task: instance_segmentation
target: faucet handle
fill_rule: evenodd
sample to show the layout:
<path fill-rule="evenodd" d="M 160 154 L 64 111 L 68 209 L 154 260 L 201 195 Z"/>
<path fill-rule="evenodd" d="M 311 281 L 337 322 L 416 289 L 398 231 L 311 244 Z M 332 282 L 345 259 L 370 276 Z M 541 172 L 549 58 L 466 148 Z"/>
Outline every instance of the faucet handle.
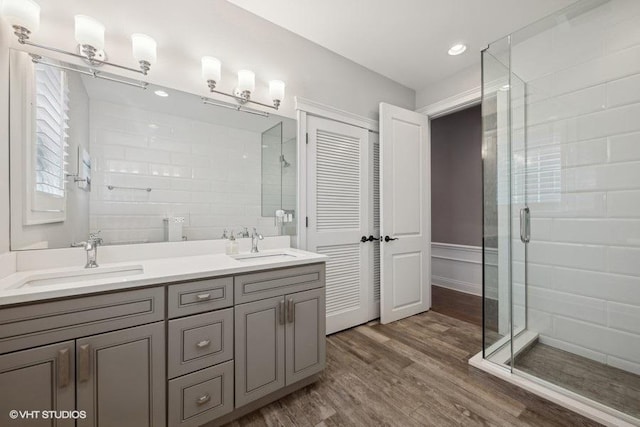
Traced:
<path fill-rule="evenodd" d="M 101 230 L 89 234 L 89 239 L 87 239 L 95 245 L 100 245 L 103 243 L 103 239 L 98 235 L 101 233 Z"/>

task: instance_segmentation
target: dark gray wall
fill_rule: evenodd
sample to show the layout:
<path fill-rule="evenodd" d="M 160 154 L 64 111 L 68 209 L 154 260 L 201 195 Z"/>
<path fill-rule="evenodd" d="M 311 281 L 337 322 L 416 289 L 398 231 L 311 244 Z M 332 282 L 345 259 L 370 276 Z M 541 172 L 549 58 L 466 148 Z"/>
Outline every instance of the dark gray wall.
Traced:
<path fill-rule="evenodd" d="M 432 190 L 431 194 L 432 210 L 432 242 L 478 246 L 482 246 L 482 159 L 481 155 L 482 135 L 481 110 L 480 105 L 431 120 L 431 134 Z"/>

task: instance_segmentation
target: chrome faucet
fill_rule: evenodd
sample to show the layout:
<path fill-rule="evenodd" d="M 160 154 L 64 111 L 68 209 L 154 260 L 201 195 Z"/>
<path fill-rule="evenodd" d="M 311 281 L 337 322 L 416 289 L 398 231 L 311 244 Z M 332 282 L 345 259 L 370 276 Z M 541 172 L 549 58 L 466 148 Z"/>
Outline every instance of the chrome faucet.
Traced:
<path fill-rule="evenodd" d="M 251 236 L 252 240 L 252 244 L 251 253 L 258 253 L 258 242 L 259 240 L 263 240 L 263 236 L 257 232 L 256 228 L 254 227 L 253 226 L 253 231 Z"/>
<path fill-rule="evenodd" d="M 85 250 L 87 254 L 87 260 L 85 268 L 96 268 L 99 266 L 97 262 L 98 246 L 103 244 L 103 239 L 97 236 L 101 231 L 96 232 L 98 233 L 90 233 L 88 240 L 85 242 L 83 242 Z"/>

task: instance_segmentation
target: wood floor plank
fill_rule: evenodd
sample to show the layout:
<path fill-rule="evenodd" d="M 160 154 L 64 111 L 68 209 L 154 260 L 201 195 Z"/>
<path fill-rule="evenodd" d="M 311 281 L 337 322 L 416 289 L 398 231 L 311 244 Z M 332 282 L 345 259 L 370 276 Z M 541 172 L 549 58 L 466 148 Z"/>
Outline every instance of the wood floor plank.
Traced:
<path fill-rule="evenodd" d="M 327 337 L 327 368 L 318 382 L 240 419 L 230 425 L 235 427 L 246 426 L 312 426 L 324 427 L 347 426 L 565 426 L 598 426 L 594 422 L 476 369 L 468 365 L 468 359 L 482 347 L 481 328 L 468 322 L 431 311 L 386 325 L 374 322 Z"/>
<path fill-rule="evenodd" d="M 476 325 L 482 326 L 482 297 L 461 292 L 434 285 L 432 288 L 432 310 L 446 315 L 452 317 L 457 318 Z"/>

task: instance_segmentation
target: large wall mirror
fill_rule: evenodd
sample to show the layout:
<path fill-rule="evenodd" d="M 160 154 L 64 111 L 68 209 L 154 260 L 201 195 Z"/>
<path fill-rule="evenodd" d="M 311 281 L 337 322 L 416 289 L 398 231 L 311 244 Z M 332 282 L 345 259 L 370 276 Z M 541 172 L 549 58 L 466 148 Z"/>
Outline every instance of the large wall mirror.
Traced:
<path fill-rule="evenodd" d="M 232 232 L 242 235 L 245 229 L 255 227 L 264 235 L 295 235 L 296 177 L 296 120 L 272 114 L 267 116 L 204 104 L 200 96 L 153 85 L 143 89 L 131 81 L 103 74 L 123 81 L 114 81 L 85 74 L 89 69 L 44 58 L 37 64 L 28 53 L 12 50 L 10 60 L 10 80 L 11 240 L 12 250 L 62 248 L 87 239 L 88 234 L 99 232 L 105 244 L 124 244 L 184 240 L 218 239 Z"/>

